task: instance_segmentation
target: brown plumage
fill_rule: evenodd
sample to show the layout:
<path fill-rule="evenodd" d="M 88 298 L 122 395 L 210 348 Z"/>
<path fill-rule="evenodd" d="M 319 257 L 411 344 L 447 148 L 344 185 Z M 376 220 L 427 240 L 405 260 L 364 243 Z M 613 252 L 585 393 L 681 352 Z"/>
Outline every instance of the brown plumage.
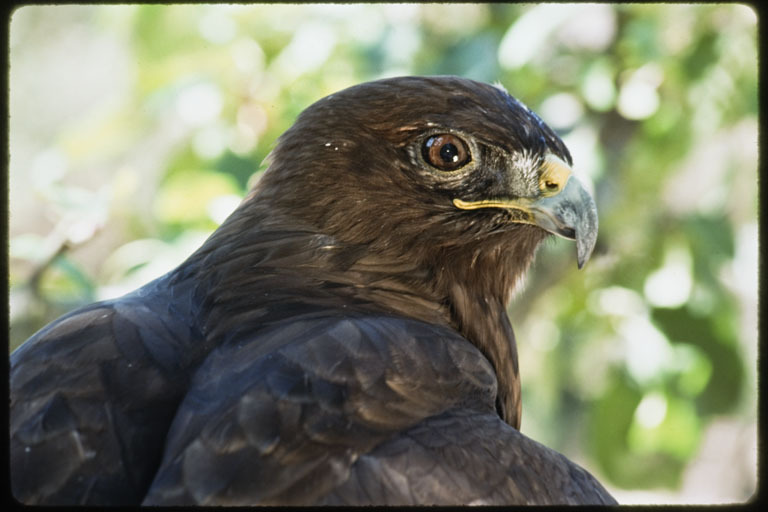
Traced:
<path fill-rule="evenodd" d="M 567 170 L 572 160 L 562 141 L 534 114 L 498 87 L 454 77 L 402 77 L 363 84 L 326 97 L 305 110 L 276 144 L 267 171 L 239 207 L 195 254 L 172 272 L 119 299 L 94 304 L 64 316 L 38 332 L 11 356 L 11 450 L 13 495 L 26 503 L 268 504 L 614 503 L 606 491 L 583 469 L 518 432 L 521 409 L 516 342 L 505 311 L 514 284 L 525 272 L 540 241 L 553 232 L 576 240 L 579 266 L 587 260 L 598 229 L 594 202 Z"/>

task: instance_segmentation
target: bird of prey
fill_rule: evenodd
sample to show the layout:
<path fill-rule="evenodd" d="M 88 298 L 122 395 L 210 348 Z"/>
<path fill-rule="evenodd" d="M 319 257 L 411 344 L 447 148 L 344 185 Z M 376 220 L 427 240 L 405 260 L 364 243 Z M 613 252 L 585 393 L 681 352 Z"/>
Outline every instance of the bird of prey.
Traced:
<path fill-rule="evenodd" d="M 79 308 L 41 329 L 10 356 L 10 434 L 12 493 L 27 504 L 251 505 L 256 504 L 547 504 L 616 503 L 606 490 L 584 468 L 520 433 L 521 397 L 515 337 L 505 310 L 513 288 L 527 269 L 540 242 L 552 234 L 575 240 L 579 268 L 588 260 L 598 235 L 595 201 L 571 173 L 572 159 L 563 142 L 539 117 L 501 88 L 454 76 L 389 78 L 357 85 L 321 99 L 306 109 L 278 140 L 268 159 L 268 168 L 239 206 L 196 252 L 174 270 L 127 295 Z"/>

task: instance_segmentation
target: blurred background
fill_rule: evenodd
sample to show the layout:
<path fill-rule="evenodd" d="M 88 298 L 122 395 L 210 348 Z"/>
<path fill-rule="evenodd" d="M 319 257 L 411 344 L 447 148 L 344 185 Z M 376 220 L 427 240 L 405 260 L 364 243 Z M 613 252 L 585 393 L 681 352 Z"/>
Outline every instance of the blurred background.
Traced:
<path fill-rule="evenodd" d="M 594 473 L 622 503 L 725 503 L 747 501 L 757 488 L 757 428 L 757 15 L 747 6 L 728 4 L 575 4 L 413 4 L 305 5 L 27 6 L 13 12 L 10 25 L 9 132 L 10 351 L 50 320 L 79 305 L 121 295 L 170 270 L 188 256 L 236 206 L 258 173 L 277 136 L 312 102 L 341 88 L 380 77 L 411 74 L 453 74 L 503 85 L 561 134 L 574 156 L 576 171 L 595 191 L 600 215 L 600 234 L 595 254 L 583 271 L 576 270 L 573 244 L 559 239 L 546 243 L 510 308 L 519 343 L 524 399 L 522 432 L 562 452 Z"/>

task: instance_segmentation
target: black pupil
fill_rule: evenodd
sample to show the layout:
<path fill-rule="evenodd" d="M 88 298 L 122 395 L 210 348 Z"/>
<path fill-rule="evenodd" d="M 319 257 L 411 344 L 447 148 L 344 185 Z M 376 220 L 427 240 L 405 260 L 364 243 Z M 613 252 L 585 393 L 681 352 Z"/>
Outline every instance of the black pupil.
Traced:
<path fill-rule="evenodd" d="M 454 163 L 458 161 L 458 148 L 454 144 L 450 143 L 445 143 L 440 149 L 440 156 L 444 162 L 449 163 Z"/>

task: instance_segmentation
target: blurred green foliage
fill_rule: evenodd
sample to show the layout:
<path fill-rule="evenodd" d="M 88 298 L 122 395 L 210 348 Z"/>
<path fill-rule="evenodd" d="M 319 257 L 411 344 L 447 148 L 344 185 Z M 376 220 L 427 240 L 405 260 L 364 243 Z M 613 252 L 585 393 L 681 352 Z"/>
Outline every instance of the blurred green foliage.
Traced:
<path fill-rule="evenodd" d="M 11 23 L 11 195 L 10 242 L 11 350 L 51 319 L 83 303 L 125 293 L 181 263 L 244 196 L 279 134 L 312 102 L 343 87 L 379 77 L 403 74 L 454 74 L 489 82 L 499 81 L 561 133 L 573 153 L 577 171 L 594 186 L 600 214 L 600 234 L 595 255 L 584 271 L 576 272 L 572 244 L 555 240 L 541 248 L 526 284 L 509 309 L 520 345 L 524 392 L 523 432 L 581 461 L 613 486 L 631 489 L 681 486 L 687 465 L 697 456 L 706 427 L 715 419 L 729 416 L 754 426 L 756 411 L 756 292 L 757 33 L 755 13 L 743 5 L 606 5 L 418 4 L 382 5 L 272 5 L 240 6 L 40 6 L 17 9 Z M 102 45 L 83 58 L 78 45 Z M 57 72 L 77 86 L 62 89 Z M 755 481 L 743 484 L 746 499 Z"/>

